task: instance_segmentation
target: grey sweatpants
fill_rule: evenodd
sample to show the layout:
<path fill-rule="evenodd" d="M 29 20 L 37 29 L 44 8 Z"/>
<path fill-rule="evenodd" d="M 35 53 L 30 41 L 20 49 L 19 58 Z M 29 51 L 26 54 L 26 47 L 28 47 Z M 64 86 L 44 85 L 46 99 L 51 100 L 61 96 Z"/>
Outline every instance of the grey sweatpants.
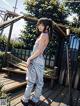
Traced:
<path fill-rule="evenodd" d="M 30 98 L 31 92 L 33 88 L 34 84 L 36 84 L 36 85 L 33 97 L 32 98 L 33 102 L 38 102 L 40 98 L 42 91 L 43 83 L 44 85 L 43 81 L 44 67 L 44 65 L 37 63 L 31 63 L 28 69 L 26 76 L 26 80 L 28 80 L 28 81 L 25 91 L 23 98 L 25 102 L 29 102 L 28 101 Z"/>

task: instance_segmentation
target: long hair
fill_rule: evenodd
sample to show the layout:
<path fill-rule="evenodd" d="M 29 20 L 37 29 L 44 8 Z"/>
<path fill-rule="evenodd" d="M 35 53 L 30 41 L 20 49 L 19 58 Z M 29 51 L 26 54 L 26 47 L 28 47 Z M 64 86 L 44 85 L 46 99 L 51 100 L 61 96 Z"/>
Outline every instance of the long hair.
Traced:
<path fill-rule="evenodd" d="M 39 31 L 37 27 L 39 24 L 43 24 L 44 26 L 44 30 L 43 31 L 45 34 L 46 27 L 49 26 L 47 30 L 48 30 L 49 40 L 51 40 L 52 36 L 53 28 L 53 24 L 51 19 L 49 18 L 42 18 L 38 19 L 38 20 L 36 28 L 37 34 L 36 38 L 40 36 L 41 32 Z"/>

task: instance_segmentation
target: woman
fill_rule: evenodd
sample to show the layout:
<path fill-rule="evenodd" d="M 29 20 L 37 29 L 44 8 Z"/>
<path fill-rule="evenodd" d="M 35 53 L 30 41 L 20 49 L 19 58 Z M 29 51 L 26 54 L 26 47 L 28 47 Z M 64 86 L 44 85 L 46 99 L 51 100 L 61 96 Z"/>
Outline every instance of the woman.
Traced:
<path fill-rule="evenodd" d="M 43 55 L 43 53 L 47 46 L 52 36 L 52 20 L 47 18 L 40 18 L 37 23 L 37 38 L 33 48 L 33 50 L 30 57 L 27 59 L 27 63 L 26 64 L 28 71 L 27 69 L 27 73 L 26 80 L 28 81 L 25 91 L 24 95 L 21 101 L 24 106 L 28 106 L 29 102 L 30 103 L 29 101 L 31 101 L 34 105 L 37 104 L 40 98 L 42 90 L 43 84 L 43 77 L 45 65 L 45 61 Z M 31 92 L 33 88 L 34 84 L 36 84 L 36 85 L 33 96 L 32 96 L 31 100 L 30 100 Z"/>

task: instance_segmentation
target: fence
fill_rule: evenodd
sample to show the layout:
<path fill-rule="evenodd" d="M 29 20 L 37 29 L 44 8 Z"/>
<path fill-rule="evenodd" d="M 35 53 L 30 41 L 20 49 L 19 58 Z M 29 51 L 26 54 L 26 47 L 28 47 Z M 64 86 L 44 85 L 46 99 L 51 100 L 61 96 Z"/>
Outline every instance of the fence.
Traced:
<path fill-rule="evenodd" d="M 11 53 L 18 57 L 26 61 L 27 59 L 30 55 L 32 50 L 20 49 L 13 48 L 11 52 L 13 52 Z M 55 55 L 51 56 L 49 55 L 45 55 L 44 53 L 45 65 L 46 66 L 52 68 L 53 68 L 54 65 Z"/>

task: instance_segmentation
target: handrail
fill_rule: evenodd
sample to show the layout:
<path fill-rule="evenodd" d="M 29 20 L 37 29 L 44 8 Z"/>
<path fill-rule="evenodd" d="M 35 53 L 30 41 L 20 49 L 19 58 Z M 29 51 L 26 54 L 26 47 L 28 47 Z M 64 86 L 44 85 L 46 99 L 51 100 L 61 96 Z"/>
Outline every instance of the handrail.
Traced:
<path fill-rule="evenodd" d="M 7 27 L 13 23 L 19 20 L 25 16 L 19 16 L 17 17 L 16 17 L 10 20 L 3 22 L 5 23 L 0 24 L 0 28 L 1 30 L 4 26 L 4 28 Z"/>

